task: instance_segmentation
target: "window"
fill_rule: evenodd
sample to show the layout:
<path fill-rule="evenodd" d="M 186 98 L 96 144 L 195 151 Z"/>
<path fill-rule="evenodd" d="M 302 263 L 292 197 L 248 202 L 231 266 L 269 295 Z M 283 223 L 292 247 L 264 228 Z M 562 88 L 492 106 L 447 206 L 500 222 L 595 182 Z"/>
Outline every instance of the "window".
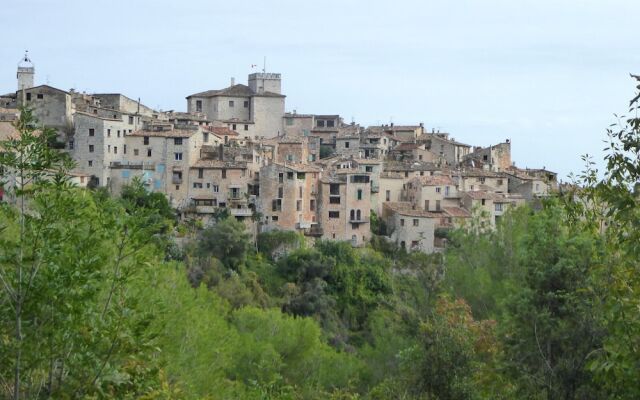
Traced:
<path fill-rule="evenodd" d="M 179 152 L 175 152 L 177 153 L 174 153 L 174 160 L 177 161 L 181 161 L 183 158 L 183 153 Z"/>
<path fill-rule="evenodd" d="M 91 167 L 93 166 L 93 161 L 91 160 L 88 161 L 88 166 Z"/>
<path fill-rule="evenodd" d="M 281 211 L 282 209 L 282 200 L 280 199 L 273 199 L 272 202 L 272 211 Z"/>
<path fill-rule="evenodd" d="M 481 202 L 482 205 L 485 205 L 486 201 L 485 199 L 482 199 Z"/>
<path fill-rule="evenodd" d="M 495 203 L 495 211 L 499 212 L 502 211 L 503 211 L 503 203 Z"/>
<path fill-rule="evenodd" d="M 213 186 L 212 184 L 212 190 L 214 193 L 218 193 L 219 191 L 219 186 L 214 184 Z"/>
<path fill-rule="evenodd" d="M 37 99 L 43 99 L 44 95 L 42 93 L 38 93 L 37 95 Z"/>
<path fill-rule="evenodd" d="M 234 106 L 234 101 L 232 100 L 231 99 L 228 103 L 230 108 L 233 108 Z"/>
<path fill-rule="evenodd" d="M 346 141 L 345 144 L 345 148 L 349 148 L 350 146 L 350 142 Z"/>
<path fill-rule="evenodd" d="M 326 126 L 329 127 L 334 127 L 334 122 L 333 120 L 329 120 L 327 121 L 326 122 Z"/>
<path fill-rule="evenodd" d="M 497 183 L 498 186 L 501 186 L 503 184 L 503 180 L 502 179 L 498 179 L 496 183 Z"/>
<path fill-rule="evenodd" d="M 248 108 L 249 106 L 249 101 L 244 101 L 243 106 L 245 107 L 243 108 Z"/>
<path fill-rule="evenodd" d="M 114 146 L 114 154 L 117 154 L 117 150 L 118 150 L 117 146 Z"/>
<path fill-rule="evenodd" d="M 301 198 L 303 197 L 303 189 L 300 185 L 299 190 L 298 197 Z"/>
<path fill-rule="evenodd" d="M 330 204 L 340 204 L 340 197 L 338 196 L 330 196 L 329 201 Z"/>
<path fill-rule="evenodd" d="M 143 139 L 143 144 L 145 145 L 149 145 L 149 138 L 148 136 L 144 136 Z"/>
<path fill-rule="evenodd" d="M 94 136 L 95 134 L 95 130 L 94 128 L 90 128 L 89 131 L 89 136 Z"/>
<path fill-rule="evenodd" d="M 134 156 L 138 156 L 139 155 L 139 151 L 138 149 L 134 149 Z"/>
<path fill-rule="evenodd" d="M 245 124 L 244 126 L 244 130 L 247 131 L 249 130 L 249 125 Z"/>
<path fill-rule="evenodd" d="M 90 153 L 94 152 L 94 145 L 89 145 L 89 152 L 92 152 Z"/>
<path fill-rule="evenodd" d="M 365 169 L 366 172 L 373 172 L 373 167 L 371 166 L 366 166 Z"/>
<path fill-rule="evenodd" d="M 203 142 L 207 143 L 209 140 L 209 133 L 207 132 L 203 132 Z"/>
<path fill-rule="evenodd" d="M 283 187 L 279 187 L 278 190 L 278 198 L 283 198 Z"/>
<path fill-rule="evenodd" d="M 296 203 L 296 211 L 301 211 L 302 207 L 302 200 L 297 200 Z"/>
<path fill-rule="evenodd" d="M 312 199 L 310 201 L 310 211 L 315 211 L 315 201 L 316 200 Z"/>
<path fill-rule="evenodd" d="M 419 219 L 413 219 L 413 226 L 415 227 L 419 226 Z"/>
<path fill-rule="evenodd" d="M 31 101 L 31 93 L 27 93 L 26 95 L 26 99 L 27 101 Z"/>
<path fill-rule="evenodd" d="M 226 171 L 227 173 L 226 169 L 222 169 L 221 172 L 221 176 L 224 180 L 227 176 Z"/>
<path fill-rule="evenodd" d="M 176 185 L 175 188 L 177 190 L 179 190 L 180 186 L 178 185 Z"/>
<path fill-rule="evenodd" d="M 287 172 L 287 179 L 289 180 L 293 180 L 293 172 Z"/>
<path fill-rule="evenodd" d="M 286 118 L 285 121 L 287 126 L 292 126 L 293 124 L 293 118 Z"/>
<path fill-rule="evenodd" d="M 117 130 L 117 136 L 119 139 L 120 135 L 120 130 Z"/>
<path fill-rule="evenodd" d="M 127 144 L 123 145 L 123 153 L 126 154 L 127 152 L 127 145 L 125 145 Z"/>
<path fill-rule="evenodd" d="M 325 121 L 323 120 L 318 120 L 317 123 L 317 127 L 324 128 L 325 126 Z"/>
<path fill-rule="evenodd" d="M 174 145 L 182 145 L 183 143 L 182 144 L 183 139 L 181 138 L 174 138 Z"/>
<path fill-rule="evenodd" d="M 111 145 L 108 145 L 108 153 L 112 152 L 111 151 Z"/>
<path fill-rule="evenodd" d="M 232 124 L 232 130 L 236 131 L 235 130 L 237 129 L 237 125 L 236 124 Z"/>
<path fill-rule="evenodd" d="M 204 172 L 203 168 L 199 168 L 198 171 L 198 178 L 201 179 L 203 178 L 203 172 Z"/>
<path fill-rule="evenodd" d="M 400 219 L 400 226 L 404 226 L 405 222 L 405 220 L 404 219 Z"/>
<path fill-rule="evenodd" d="M 276 215 L 272 216 L 272 221 L 278 221 L 278 216 L 274 216 Z"/>
<path fill-rule="evenodd" d="M 278 180 L 279 183 L 283 183 L 283 179 L 284 175 L 283 173 L 279 173 Z"/>
<path fill-rule="evenodd" d="M 339 218 L 339 211 L 329 211 L 328 213 L 328 217 L 331 219 L 335 219 Z"/>
<path fill-rule="evenodd" d="M 436 200 L 436 211 L 440 211 L 441 209 L 441 204 L 440 200 Z"/>
<path fill-rule="evenodd" d="M 362 197 L 363 193 L 362 189 L 358 189 L 357 192 L 357 200 L 362 200 Z"/>
<path fill-rule="evenodd" d="M 109 137 L 110 139 L 111 135 L 111 129 L 107 129 L 107 137 Z"/>
<path fill-rule="evenodd" d="M 401 241 L 400 246 L 401 244 L 401 248 L 405 249 L 406 246 L 405 241 Z"/>
<path fill-rule="evenodd" d="M 134 122 L 134 118 L 133 116 L 129 116 L 128 118 L 128 122 L 131 126 Z"/>
<path fill-rule="evenodd" d="M 202 112 L 202 101 L 200 100 L 196 100 L 196 112 Z"/>
<path fill-rule="evenodd" d="M 193 188 L 197 188 L 201 189 L 203 186 L 201 182 L 194 182 L 193 184 Z"/>
<path fill-rule="evenodd" d="M 436 193 L 441 193 L 441 188 L 440 187 L 436 187 Z"/>
<path fill-rule="evenodd" d="M 152 149 L 150 148 L 148 149 L 147 150 L 147 157 L 151 157 L 152 155 Z"/>
<path fill-rule="evenodd" d="M 74 140 L 70 140 L 68 143 L 68 146 L 69 150 L 73 150 L 74 148 Z"/>
<path fill-rule="evenodd" d="M 340 185 L 338 184 L 330 184 L 330 195 L 339 195 L 340 193 Z"/>
<path fill-rule="evenodd" d="M 386 201 L 390 201 L 390 190 L 386 190 Z"/>
<path fill-rule="evenodd" d="M 429 206 L 430 202 L 429 200 L 425 200 L 424 203 L 424 207 L 425 211 L 429 211 Z"/>
<path fill-rule="evenodd" d="M 418 248 L 419 246 L 419 241 L 413 241 L 411 242 L 411 246 L 412 250 L 414 248 Z"/>

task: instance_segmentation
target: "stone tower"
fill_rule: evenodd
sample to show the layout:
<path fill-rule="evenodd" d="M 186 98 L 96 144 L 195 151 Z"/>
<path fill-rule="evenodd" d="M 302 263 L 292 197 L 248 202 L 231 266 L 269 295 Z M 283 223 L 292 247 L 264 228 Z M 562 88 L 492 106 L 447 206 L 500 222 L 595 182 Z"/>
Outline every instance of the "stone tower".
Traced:
<path fill-rule="evenodd" d="M 33 64 L 28 56 L 28 51 L 26 51 L 24 56 L 18 64 L 17 72 L 18 90 L 28 89 L 34 87 L 34 81 L 35 69 Z"/>
<path fill-rule="evenodd" d="M 261 73 L 253 73 L 248 76 L 248 86 L 256 93 L 261 94 L 265 92 L 270 92 L 278 94 L 281 94 L 281 74 L 277 73 L 267 73 L 263 72 Z"/>

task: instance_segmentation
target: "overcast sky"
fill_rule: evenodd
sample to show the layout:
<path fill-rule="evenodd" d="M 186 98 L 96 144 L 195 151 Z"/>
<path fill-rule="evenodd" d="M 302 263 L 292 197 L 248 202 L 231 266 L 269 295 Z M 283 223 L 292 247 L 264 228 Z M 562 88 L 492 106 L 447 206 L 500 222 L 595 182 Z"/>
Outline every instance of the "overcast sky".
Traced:
<path fill-rule="evenodd" d="M 384 123 L 417 124 L 450 132 L 456 140 L 483 146 L 512 138 L 512 157 L 519 167 L 544 167 L 558 171 L 562 177 L 581 170 L 580 154 L 589 153 L 600 156 L 607 126 L 615 120 L 612 113 L 624 113 L 635 89 L 628 73 L 640 73 L 640 0 L 491 0 L 283 1 L 147 0 L 141 1 L 3 0 L 0 23 L 5 39 L 0 47 L 0 94 L 16 90 L 15 67 L 27 48 L 36 67 L 36 84 L 48 84 L 63 89 L 75 88 L 89 92 L 120 92 L 155 108 L 186 111 L 186 96 L 196 92 L 228 86 L 231 77 L 244 84 L 253 63 L 262 67 L 263 56 L 267 56 L 267 72 L 282 72 L 287 111 L 303 113 L 336 113 L 365 125 Z"/>

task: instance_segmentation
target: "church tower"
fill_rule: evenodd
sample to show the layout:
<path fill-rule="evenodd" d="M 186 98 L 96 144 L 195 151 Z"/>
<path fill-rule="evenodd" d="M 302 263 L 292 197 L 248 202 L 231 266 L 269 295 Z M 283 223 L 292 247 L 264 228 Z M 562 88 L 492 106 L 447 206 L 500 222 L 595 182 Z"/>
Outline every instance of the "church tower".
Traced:
<path fill-rule="evenodd" d="M 25 54 L 18 64 L 17 73 L 18 91 L 25 89 L 31 89 L 34 85 L 34 81 L 35 69 L 33 64 L 28 56 L 28 51 L 25 51 Z"/>

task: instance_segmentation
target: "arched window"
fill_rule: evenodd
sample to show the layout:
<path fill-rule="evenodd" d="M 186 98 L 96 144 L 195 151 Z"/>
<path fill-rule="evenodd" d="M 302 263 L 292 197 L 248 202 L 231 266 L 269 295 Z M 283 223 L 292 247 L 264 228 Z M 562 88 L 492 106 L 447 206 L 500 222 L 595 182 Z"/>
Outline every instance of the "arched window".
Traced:
<path fill-rule="evenodd" d="M 355 220 L 355 210 L 352 209 L 350 212 L 350 220 Z"/>
<path fill-rule="evenodd" d="M 357 212 L 357 220 L 361 220 L 361 210 L 358 209 Z"/>

